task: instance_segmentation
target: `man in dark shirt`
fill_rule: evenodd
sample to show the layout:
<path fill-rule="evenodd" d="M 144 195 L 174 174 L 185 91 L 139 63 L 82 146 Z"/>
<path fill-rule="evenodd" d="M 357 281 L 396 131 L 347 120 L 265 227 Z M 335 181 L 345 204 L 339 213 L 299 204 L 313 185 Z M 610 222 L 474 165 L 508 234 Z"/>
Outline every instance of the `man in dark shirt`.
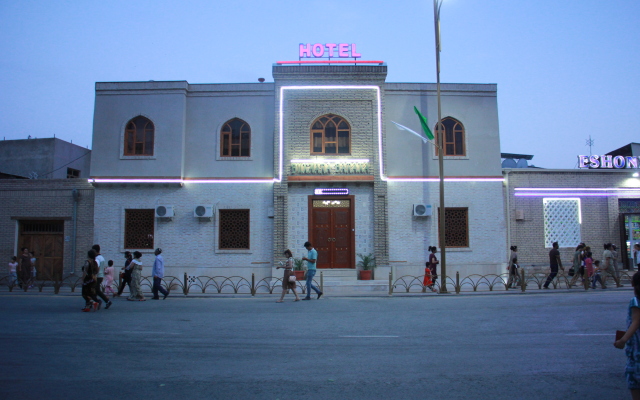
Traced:
<path fill-rule="evenodd" d="M 554 242 L 552 245 L 553 247 L 551 251 L 549 252 L 550 264 L 551 273 L 549 274 L 545 283 L 543 287 L 545 289 L 549 289 L 549 285 L 558 274 L 558 268 L 561 268 L 564 272 L 564 268 L 562 265 L 560 258 L 560 254 L 558 249 L 559 247 L 558 242 Z"/>

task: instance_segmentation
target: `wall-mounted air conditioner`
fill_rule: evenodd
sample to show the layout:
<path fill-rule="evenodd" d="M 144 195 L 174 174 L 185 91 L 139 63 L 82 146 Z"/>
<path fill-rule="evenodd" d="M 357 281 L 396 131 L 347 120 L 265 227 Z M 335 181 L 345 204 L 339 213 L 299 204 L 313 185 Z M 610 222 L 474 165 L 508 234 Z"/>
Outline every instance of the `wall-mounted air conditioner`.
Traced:
<path fill-rule="evenodd" d="M 424 217 L 431 216 L 432 214 L 432 206 L 427 204 L 413 204 L 413 216 L 420 217 Z"/>
<path fill-rule="evenodd" d="M 194 207 L 194 217 L 199 218 L 212 218 L 214 213 L 214 210 L 213 205 L 198 205 Z"/>
<path fill-rule="evenodd" d="M 157 205 L 155 209 L 155 217 L 158 218 L 170 218 L 174 217 L 174 207 L 170 205 Z"/>

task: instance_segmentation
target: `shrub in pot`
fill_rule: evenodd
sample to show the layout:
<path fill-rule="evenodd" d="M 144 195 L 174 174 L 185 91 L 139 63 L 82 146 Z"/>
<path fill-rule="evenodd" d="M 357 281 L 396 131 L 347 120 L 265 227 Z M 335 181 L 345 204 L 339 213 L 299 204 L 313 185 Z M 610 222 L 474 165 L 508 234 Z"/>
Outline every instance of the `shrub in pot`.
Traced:
<path fill-rule="evenodd" d="M 363 268 L 360 272 L 360 280 L 372 280 L 372 270 L 376 267 L 375 258 L 371 253 L 365 255 L 358 253 L 357 255 L 360 259 L 357 264 L 358 267 Z"/>

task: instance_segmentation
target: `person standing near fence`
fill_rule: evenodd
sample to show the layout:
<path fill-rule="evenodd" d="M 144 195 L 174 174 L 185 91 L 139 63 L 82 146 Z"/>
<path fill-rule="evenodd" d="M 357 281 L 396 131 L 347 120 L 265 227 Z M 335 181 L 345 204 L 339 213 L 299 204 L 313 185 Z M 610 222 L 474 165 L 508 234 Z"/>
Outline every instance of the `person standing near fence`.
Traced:
<path fill-rule="evenodd" d="M 572 279 L 570 282 L 569 286 L 575 286 L 576 282 L 578 278 L 583 276 L 584 272 L 584 268 L 582 267 L 583 261 L 583 254 L 584 244 L 581 243 L 576 247 L 573 258 L 572 267 L 574 274 Z"/>
<path fill-rule="evenodd" d="M 275 269 L 285 268 L 282 284 L 283 290 L 280 298 L 276 303 L 282 303 L 285 295 L 290 288 L 295 296 L 295 301 L 301 301 L 296 291 L 296 280 L 291 281 L 290 278 L 291 276 L 295 277 L 293 270 L 294 264 L 294 260 L 291 252 L 288 248 L 283 254 L 288 258 L 284 266 L 279 266 Z"/>
<path fill-rule="evenodd" d="M 113 304 L 110 300 L 104 293 L 101 286 L 104 279 L 104 271 L 106 267 L 106 261 L 101 254 L 101 249 L 100 245 L 96 244 L 91 247 L 97 253 L 96 260 L 98 267 L 96 293 L 98 297 L 102 298 L 105 303 L 105 309 L 107 309 Z"/>
<path fill-rule="evenodd" d="M 12 255 L 11 260 L 8 264 L 9 270 L 9 275 L 10 285 L 14 286 L 19 284 L 19 282 L 17 278 L 17 270 L 18 266 L 17 257 Z"/>
<path fill-rule="evenodd" d="M 310 300 L 311 290 L 312 288 L 317 294 L 317 300 L 324 294 L 313 284 L 313 278 L 316 273 L 316 263 L 318 258 L 318 254 L 311 243 L 307 241 L 304 245 L 308 252 L 308 256 L 301 259 L 307 262 L 306 285 L 307 290 L 306 297 L 302 300 Z"/>
<path fill-rule="evenodd" d="M 141 285 L 141 281 L 142 263 L 140 259 L 143 255 L 138 251 L 133 252 L 133 259 L 131 262 L 130 267 L 132 271 L 130 289 L 130 295 L 126 300 L 133 301 L 146 301 L 142 292 Z"/>
<path fill-rule="evenodd" d="M 28 248 L 24 247 L 21 249 L 22 253 L 20 257 L 20 264 L 18 268 L 18 272 L 20 279 L 20 287 L 26 291 L 30 283 L 31 279 L 31 271 L 32 267 L 30 254 L 29 253 Z"/>
<path fill-rule="evenodd" d="M 549 253 L 550 263 L 550 272 L 543 287 L 545 289 L 549 289 L 549 285 L 558 274 L 559 268 L 564 271 L 560 257 L 559 246 L 557 241 L 552 244 L 552 249 Z"/>
<path fill-rule="evenodd" d="M 521 279 L 518 271 L 517 258 L 517 246 L 510 246 L 511 254 L 509 259 L 508 270 L 509 276 L 507 284 L 507 288 L 511 288 L 512 283 L 514 284 L 514 288 L 517 287 Z"/>
<path fill-rule="evenodd" d="M 129 285 L 131 291 L 131 278 L 132 270 L 130 265 L 133 258 L 131 252 L 125 250 L 125 263 L 121 273 L 121 277 L 122 281 L 119 286 L 117 296 L 121 296 L 123 292 L 126 285 Z"/>
<path fill-rule="evenodd" d="M 154 253 L 156 257 L 152 268 L 153 286 L 152 291 L 153 295 L 152 300 L 159 300 L 158 292 L 163 293 L 163 301 L 168 295 L 168 291 L 162 287 L 162 279 L 164 276 L 164 263 L 163 258 L 161 254 L 163 249 L 157 248 Z"/>

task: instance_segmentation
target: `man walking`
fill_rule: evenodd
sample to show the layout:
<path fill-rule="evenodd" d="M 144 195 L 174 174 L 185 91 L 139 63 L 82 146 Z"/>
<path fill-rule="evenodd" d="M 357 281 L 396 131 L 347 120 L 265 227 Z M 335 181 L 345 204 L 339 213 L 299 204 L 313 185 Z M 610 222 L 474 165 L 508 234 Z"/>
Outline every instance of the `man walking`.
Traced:
<path fill-rule="evenodd" d="M 112 304 L 109 298 L 103 293 L 101 285 L 104 278 L 104 273 L 106 266 L 106 261 L 101 254 L 101 250 L 100 245 L 96 244 L 91 247 L 97 254 L 95 260 L 99 267 L 97 275 L 96 291 L 96 295 L 104 300 L 105 304 L 105 309 L 108 309 Z M 99 309 L 100 302 L 98 307 Z"/>
<path fill-rule="evenodd" d="M 559 247 L 558 242 L 554 242 L 552 245 L 553 247 L 551 251 L 549 252 L 550 264 L 551 273 L 549 275 L 543 287 L 545 289 L 549 289 L 549 285 L 558 274 L 558 268 L 562 269 L 564 272 L 564 268 L 560 259 L 560 254 L 558 249 Z"/>
<path fill-rule="evenodd" d="M 157 248 L 154 253 L 156 257 L 154 262 L 152 271 L 153 281 L 153 286 L 152 290 L 153 294 L 152 300 L 159 300 L 158 292 L 163 293 L 163 301 L 168 295 L 168 291 L 161 286 L 162 280 L 164 276 L 164 263 L 163 258 L 161 254 L 163 249 Z"/>
<path fill-rule="evenodd" d="M 308 257 L 302 257 L 302 260 L 307 261 L 306 286 L 307 290 L 306 297 L 301 300 L 310 300 L 311 290 L 312 288 L 317 294 L 317 300 L 324 294 L 312 283 L 314 277 L 316 273 L 316 264 L 318 256 L 317 251 L 313 247 L 311 243 L 307 241 L 304 245 L 308 252 Z"/>

